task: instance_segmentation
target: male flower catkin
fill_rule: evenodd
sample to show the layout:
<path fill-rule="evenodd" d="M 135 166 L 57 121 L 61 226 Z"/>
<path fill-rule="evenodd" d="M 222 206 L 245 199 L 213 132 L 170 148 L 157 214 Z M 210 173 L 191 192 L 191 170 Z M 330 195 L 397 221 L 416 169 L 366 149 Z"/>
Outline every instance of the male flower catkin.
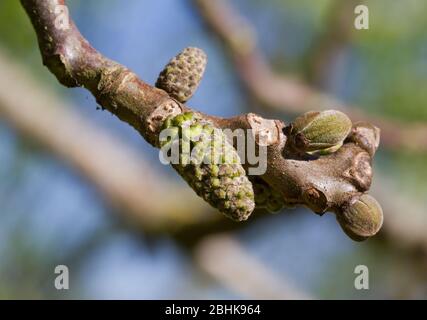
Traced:
<path fill-rule="evenodd" d="M 191 97 L 195 92 L 202 78 L 207 62 L 207 56 L 200 48 L 188 47 L 172 59 L 165 67 L 159 76 L 156 83 L 156 87 L 165 90 L 172 97 L 182 103 L 184 103 L 191 98 Z"/>
<path fill-rule="evenodd" d="M 291 125 L 287 127 L 289 140 L 296 149 L 300 151 L 312 154 L 327 154 L 335 152 L 342 146 L 343 142 L 350 132 L 351 131 L 352 123 L 350 119 L 342 112 L 334 110 L 328 110 L 320 112 L 308 112 L 297 118 L 295 120 Z"/>
<path fill-rule="evenodd" d="M 163 152 L 173 152 L 174 146 L 179 146 L 179 159 L 172 159 L 173 166 L 178 172 L 196 192 L 199 196 L 233 220 L 242 221 L 249 217 L 255 206 L 252 186 L 240 162 L 239 155 L 232 145 L 227 141 L 225 135 L 221 130 L 216 128 L 209 122 L 193 112 L 188 112 L 167 118 L 162 127 L 168 135 L 167 139 L 160 139 L 160 145 Z"/>

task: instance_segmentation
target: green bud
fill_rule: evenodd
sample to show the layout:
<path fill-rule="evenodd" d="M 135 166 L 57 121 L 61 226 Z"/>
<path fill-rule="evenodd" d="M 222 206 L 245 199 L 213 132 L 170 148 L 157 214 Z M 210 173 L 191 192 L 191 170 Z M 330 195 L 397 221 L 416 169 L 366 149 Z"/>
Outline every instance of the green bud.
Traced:
<path fill-rule="evenodd" d="M 203 50 L 197 48 L 189 47 L 186 48 L 168 63 L 160 74 L 157 80 L 156 87 L 160 88 L 166 91 L 170 96 L 183 103 L 190 99 L 195 92 L 199 84 L 204 73 L 207 62 L 207 57 Z"/>
<path fill-rule="evenodd" d="M 357 199 L 352 201 L 348 207 L 343 212 L 339 213 L 336 217 L 344 232 L 352 239 L 356 241 L 362 241 L 376 234 L 381 228 L 383 221 L 383 213 L 380 204 L 371 196 L 367 194 L 364 194 Z"/>
<path fill-rule="evenodd" d="M 308 112 L 297 118 L 290 126 L 289 139 L 298 150 L 309 153 L 317 153 L 326 154 L 334 152 L 339 149 L 351 130 L 352 124 L 351 120 L 342 112 L 334 110 L 326 110 L 328 111 L 316 112 Z"/>
<path fill-rule="evenodd" d="M 252 212 L 255 206 L 253 188 L 242 166 L 237 152 L 231 144 L 225 139 L 225 135 L 222 131 L 215 128 L 212 123 L 191 112 L 186 112 L 164 122 L 163 129 L 178 128 L 179 134 L 180 151 L 185 153 L 180 154 L 180 163 L 172 165 L 200 197 L 230 218 L 239 221 L 246 220 Z M 212 150 L 215 146 L 219 160 L 226 160 L 225 162 L 215 162 Z M 237 163 L 228 160 L 238 159 Z M 222 144 L 222 148 L 218 147 Z"/>

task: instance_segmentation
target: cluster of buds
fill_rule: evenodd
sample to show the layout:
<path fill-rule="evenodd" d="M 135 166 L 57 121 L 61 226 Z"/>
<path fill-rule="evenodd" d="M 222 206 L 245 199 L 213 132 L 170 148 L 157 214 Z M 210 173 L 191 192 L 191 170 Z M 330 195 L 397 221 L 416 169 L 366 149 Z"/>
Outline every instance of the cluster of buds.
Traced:
<path fill-rule="evenodd" d="M 183 113 L 176 108 L 164 119 L 162 128 L 169 131 L 169 138 L 159 142 L 160 147 L 166 151 L 174 146 L 180 149 L 179 162 L 171 164 L 199 196 L 233 220 L 242 221 L 247 219 L 256 207 L 275 213 L 285 207 L 292 207 L 295 203 L 288 204 L 284 196 L 260 177 L 247 175 L 241 163 L 238 153 L 222 132 L 213 123 L 194 112 Z M 334 110 L 308 112 L 297 118 L 282 130 L 287 139 L 285 150 L 303 161 L 313 157 L 321 157 L 335 153 L 342 147 L 344 142 L 352 143 L 364 150 L 368 161 L 358 161 L 370 170 L 370 161 L 379 145 L 379 129 L 369 124 L 363 123 L 352 124 L 351 120 L 342 112 Z M 347 203 L 335 211 L 338 222 L 346 234 L 355 241 L 361 241 L 375 235 L 382 226 L 383 216 L 381 207 L 373 197 L 363 193 L 369 188 L 371 175 L 367 173 L 367 180 L 359 176 L 356 172 L 353 177 L 361 193 L 357 194 Z M 156 86 L 164 90 L 178 103 L 184 103 L 193 96 L 202 78 L 206 66 L 207 56 L 201 49 L 189 47 L 185 49 L 170 61 L 159 75 Z"/>
<path fill-rule="evenodd" d="M 238 153 L 226 138 L 224 133 L 207 120 L 192 111 L 168 117 L 163 124 L 163 130 L 169 130 L 169 139 L 159 143 L 163 150 L 167 150 L 174 142 L 179 149 L 179 162 L 172 165 L 199 196 L 230 218 L 237 221 L 242 221 L 247 219 L 255 208 L 253 188 L 240 161 Z M 199 85 L 207 63 L 207 56 L 200 48 L 188 47 L 171 60 L 159 75 L 156 86 L 164 90 L 173 98 L 182 103 L 191 98 Z"/>

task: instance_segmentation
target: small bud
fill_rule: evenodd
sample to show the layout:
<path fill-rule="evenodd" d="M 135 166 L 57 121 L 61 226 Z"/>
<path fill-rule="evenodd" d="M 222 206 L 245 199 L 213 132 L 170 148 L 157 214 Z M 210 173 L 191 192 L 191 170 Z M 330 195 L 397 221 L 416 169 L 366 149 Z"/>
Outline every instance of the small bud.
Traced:
<path fill-rule="evenodd" d="M 177 141 L 180 147 L 179 163 L 172 165 L 199 196 L 233 220 L 240 221 L 246 220 L 252 212 L 255 206 L 253 188 L 240 162 L 239 155 L 232 145 L 228 142 L 224 133 L 207 120 L 192 112 L 187 112 L 167 119 L 164 123 L 164 129 L 178 128 Z M 162 148 L 172 141 L 159 142 Z"/>
<path fill-rule="evenodd" d="M 183 103 L 190 99 L 195 92 L 199 84 L 204 73 L 207 62 L 207 56 L 201 49 L 192 47 L 186 48 L 168 63 L 160 74 L 156 83 L 156 87 L 165 90 L 170 96 Z"/>
<path fill-rule="evenodd" d="M 362 241 L 376 234 L 381 228 L 383 221 L 383 213 L 380 204 L 371 196 L 367 194 L 364 194 L 357 199 L 352 201 L 349 206 L 342 212 L 337 214 L 337 219 L 343 230 L 350 238 L 356 241 Z"/>
<path fill-rule="evenodd" d="M 298 118 L 292 123 L 288 129 L 290 141 L 298 150 L 309 153 L 329 154 L 338 150 L 347 136 L 350 132 L 352 124 L 350 119 L 342 112 L 334 110 L 326 110 L 328 111 L 316 112 L 308 112 Z"/>

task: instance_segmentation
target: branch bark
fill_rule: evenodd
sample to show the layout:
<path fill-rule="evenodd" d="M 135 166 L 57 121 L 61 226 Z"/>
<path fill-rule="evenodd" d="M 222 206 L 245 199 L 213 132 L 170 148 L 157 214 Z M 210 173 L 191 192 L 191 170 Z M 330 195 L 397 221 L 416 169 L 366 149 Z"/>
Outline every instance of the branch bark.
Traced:
<path fill-rule="evenodd" d="M 274 111 L 296 114 L 312 110 L 337 109 L 347 113 L 353 120 L 368 121 L 381 128 L 382 136 L 382 144 L 389 149 L 398 150 L 406 149 L 417 152 L 427 152 L 427 126 L 422 123 L 414 123 L 408 124 L 366 114 L 357 107 L 343 102 L 328 94 L 318 91 L 311 87 L 282 75 L 276 74 L 270 67 L 267 61 L 257 46 L 257 40 L 250 24 L 234 10 L 227 0 L 212 1 L 208 0 L 192 0 L 208 26 L 219 38 L 230 55 L 238 73 L 243 83 L 251 94 L 264 106 Z"/>
<path fill-rule="evenodd" d="M 202 114 L 175 100 L 164 91 L 151 86 L 139 79 L 136 74 L 125 67 L 105 57 L 95 50 L 83 37 L 70 18 L 68 28 L 57 28 L 57 5 L 65 6 L 64 0 L 20 0 L 32 22 L 36 32 L 44 63 L 63 85 L 70 87 L 82 86 L 88 89 L 94 96 L 99 104 L 125 122 L 129 123 L 151 144 L 158 147 L 159 131 L 165 119 L 169 116 L 191 111 L 198 114 L 221 129 L 251 129 L 255 137 L 267 132 L 269 137 L 267 145 L 267 171 L 261 177 L 270 187 L 279 192 L 285 203 L 296 205 L 304 205 L 321 214 L 327 211 L 331 211 L 342 217 L 349 207 L 369 189 L 372 175 L 371 160 L 376 147 L 372 150 L 357 138 L 358 124 L 353 129 L 353 134 L 338 151 L 330 155 L 313 158 L 299 157 L 292 153 L 289 145 L 284 123 L 279 120 L 268 120 L 254 114 L 246 114 L 227 119 Z M 252 79 L 252 83 L 274 88 L 276 84 L 271 82 L 263 83 L 264 78 Z M 253 54 L 242 53 L 241 48 L 237 52 L 244 61 Z M 241 71 L 251 72 L 250 64 L 244 63 Z M 232 43 L 234 49 L 243 47 Z M 292 99 L 300 99 L 298 92 Z"/>

